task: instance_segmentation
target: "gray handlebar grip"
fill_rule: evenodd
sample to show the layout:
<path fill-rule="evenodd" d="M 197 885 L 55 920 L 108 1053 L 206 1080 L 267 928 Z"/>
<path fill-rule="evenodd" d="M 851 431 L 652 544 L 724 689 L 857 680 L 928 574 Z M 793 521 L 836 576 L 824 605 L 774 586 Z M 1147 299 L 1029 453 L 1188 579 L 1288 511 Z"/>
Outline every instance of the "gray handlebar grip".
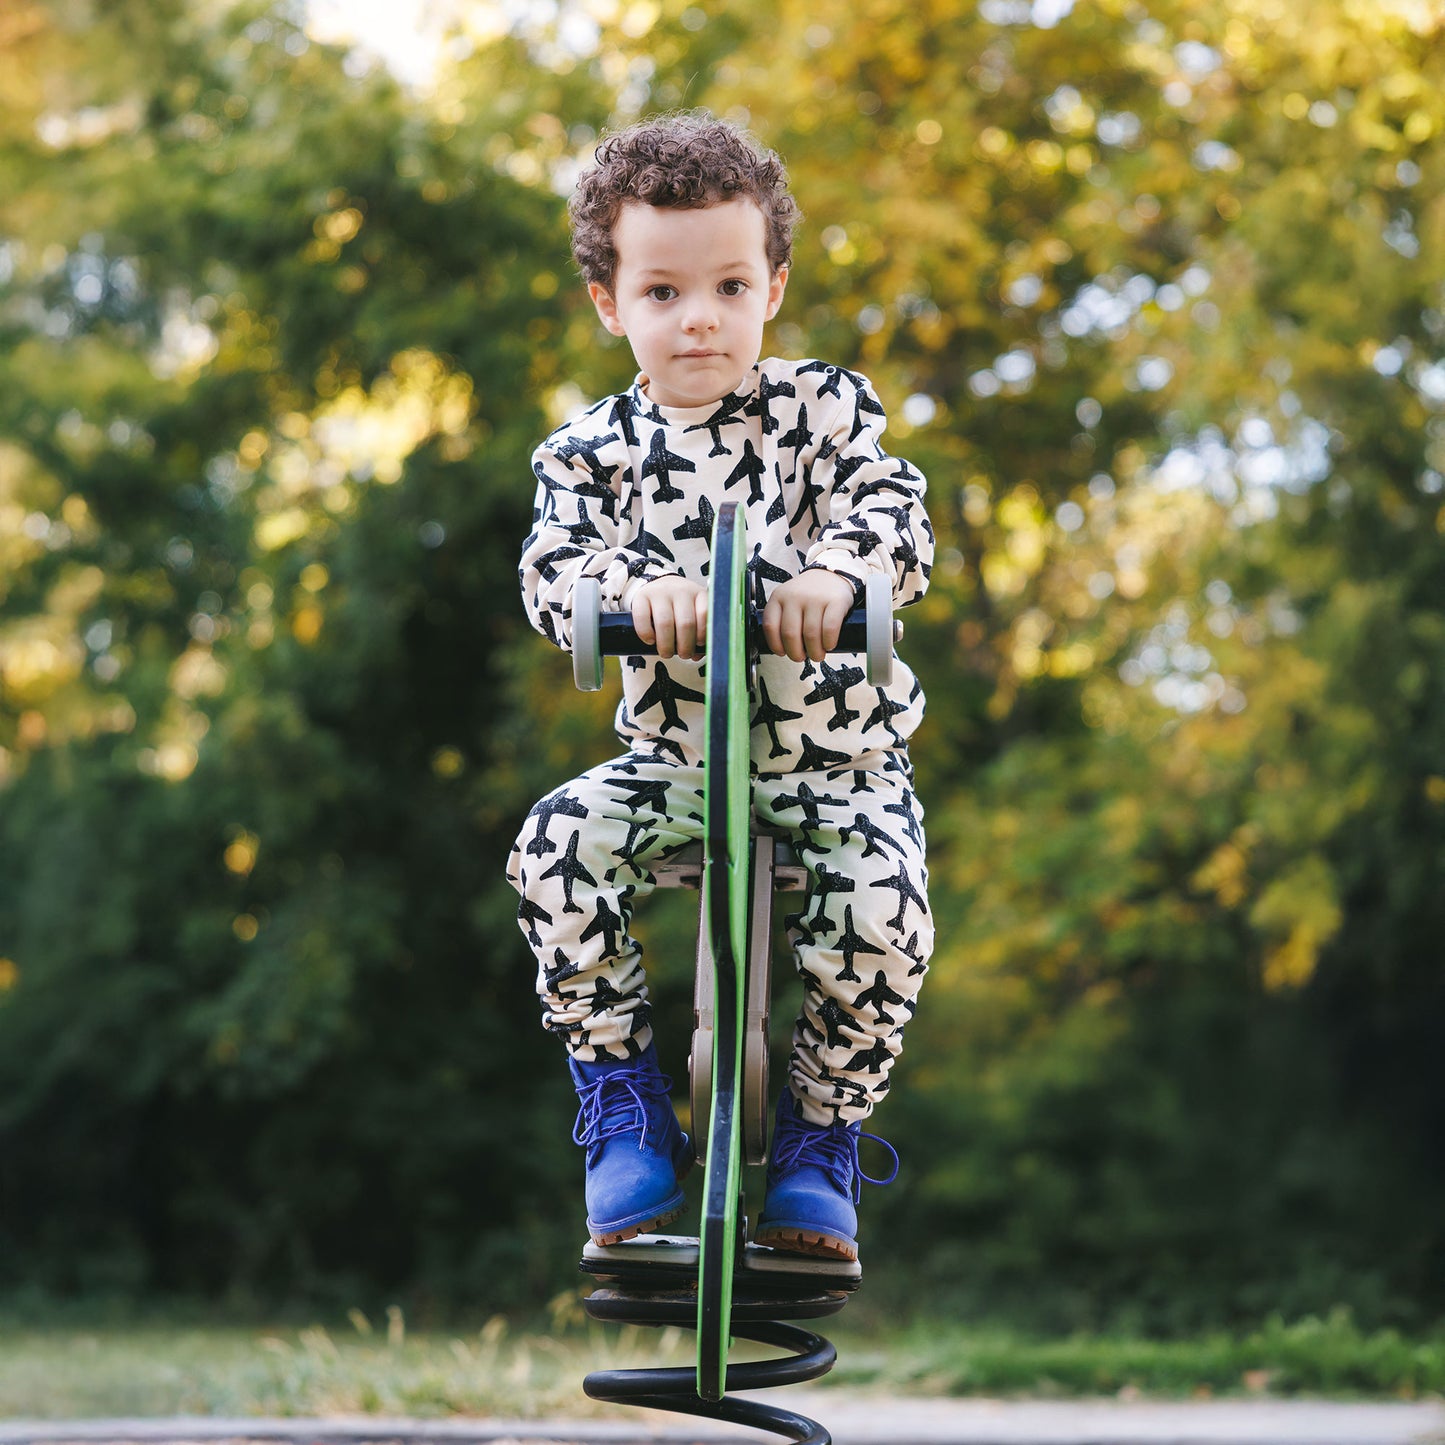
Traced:
<path fill-rule="evenodd" d="M 600 585 L 595 577 L 581 577 L 574 586 L 572 602 L 572 654 L 575 686 L 581 691 L 596 691 L 601 689 L 603 677 L 603 658 L 600 645 Z"/>
<path fill-rule="evenodd" d="M 866 637 L 866 671 L 869 684 L 876 687 L 887 687 L 892 681 L 895 632 L 895 626 L 892 614 L 892 589 L 888 578 L 877 572 L 870 572 L 865 583 Z"/>

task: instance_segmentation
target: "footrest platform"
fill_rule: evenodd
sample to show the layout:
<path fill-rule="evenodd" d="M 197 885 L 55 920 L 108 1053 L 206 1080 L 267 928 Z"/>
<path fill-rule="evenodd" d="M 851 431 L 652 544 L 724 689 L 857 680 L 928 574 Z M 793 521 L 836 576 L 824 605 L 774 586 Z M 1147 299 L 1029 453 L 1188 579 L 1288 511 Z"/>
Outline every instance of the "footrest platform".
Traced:
<path fill-rule="evenodd" d="M 663 1291 L 697 1287 L 699 1242 L 694 1236 L 642 1235 L 619 1244 L 600 1246 L 589 1241 L 584 1249 L 579 1269 L 610 1284 Z M 815 1294 L 821 1291 L 850 1293 L 860 1286 L 862 1274 L 860 1262 L 816 1258 L 748 1243 L 737 1253 L 734 1274 L 734 1290 L 772 1297 Z"/>

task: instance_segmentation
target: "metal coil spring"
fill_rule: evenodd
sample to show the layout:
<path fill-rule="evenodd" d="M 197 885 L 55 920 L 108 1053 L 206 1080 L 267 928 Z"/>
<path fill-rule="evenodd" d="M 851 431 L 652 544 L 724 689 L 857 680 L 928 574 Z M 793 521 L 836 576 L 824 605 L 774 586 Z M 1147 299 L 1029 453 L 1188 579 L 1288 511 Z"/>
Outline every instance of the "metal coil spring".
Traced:
<path fill-rule="evenodd" d="M 831 1445 L 832 1436 L 820 1423 L 793 1411 L 727 1395 L 714 1402 L 698 1397 L 696 1372 L 687 1366 L 594 1371 L 583 1380 L 584 1392 L 593 1399 L 692 1415 L 756 1428 L 805 1445 Z M 729 1365 L 727 1375 L 730 1389 L 756 1390 L 814 1380 L 831 1370 L 837 1358 L 835 1346 L 818 1333 L 768 1316 L 784 1311 L 793 1318 L 810 1318 L 833 1313 L 843 1305 L 847 1296 L 831 1292 L 804 1298 L 734 1300 L 731 1335 L 796 1353 L 780 1359 Z M 585 1299 L 584 1310 L 595 1319 L 636 1324 L 690 1328 L 696 1326 L 697 1298 L 684 1292 L 635 1293 L 602 1289 Z"/>

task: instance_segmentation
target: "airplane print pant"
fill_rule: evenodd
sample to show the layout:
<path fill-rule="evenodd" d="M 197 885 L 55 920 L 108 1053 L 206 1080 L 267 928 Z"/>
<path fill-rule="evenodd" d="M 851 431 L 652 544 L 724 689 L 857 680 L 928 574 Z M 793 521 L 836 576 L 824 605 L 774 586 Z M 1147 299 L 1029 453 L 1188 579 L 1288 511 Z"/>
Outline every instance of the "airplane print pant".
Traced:
<path fill-rule="evenodd" d="M 933 941 L 921 817 L 906 751 L 889 749 L 856 759 L 852 768 L 759 775 L 753 780 L 754 811 L 761 824 L 789 838 L 810 875 L 801 909 L 784 920 L 803 984 L 802 1006 L 794 1030 L 790 1080 L 806 1117 L 819 1124 L 864 1119 L 883 1095 L 922 981 Z M 598 766 L 550 793 L 531 812 L 512 851 L 506 876 L 522 897 L 518 920 L 538 959 L 537 985 L 546 1024 L 582 1060 L 636 1055 L 652 1038 L 641 950 L 628 932 L 633 906 L 656 886 L 651 866 L 700 837 L 702 829 L 702 769 L 644 746 Z"/>

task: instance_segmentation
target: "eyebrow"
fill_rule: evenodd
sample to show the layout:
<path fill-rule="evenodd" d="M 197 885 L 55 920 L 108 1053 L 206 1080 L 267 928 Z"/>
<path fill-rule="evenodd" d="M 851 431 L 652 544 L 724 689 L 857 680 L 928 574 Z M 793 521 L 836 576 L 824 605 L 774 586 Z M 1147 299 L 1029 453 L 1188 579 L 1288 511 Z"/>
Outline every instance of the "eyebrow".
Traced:
<path fill-rule="evenodd" d="M 757 263 L 745 260 L 732 260 L 722 264 L 716 269 L 720 272 L 727 272 L 753 269 Z M 664 268 L 648 268 L 637 273 L 640 279 L 646 279 L 655 278 L 668 279 L 675 275 L 675 271 Z"/>

